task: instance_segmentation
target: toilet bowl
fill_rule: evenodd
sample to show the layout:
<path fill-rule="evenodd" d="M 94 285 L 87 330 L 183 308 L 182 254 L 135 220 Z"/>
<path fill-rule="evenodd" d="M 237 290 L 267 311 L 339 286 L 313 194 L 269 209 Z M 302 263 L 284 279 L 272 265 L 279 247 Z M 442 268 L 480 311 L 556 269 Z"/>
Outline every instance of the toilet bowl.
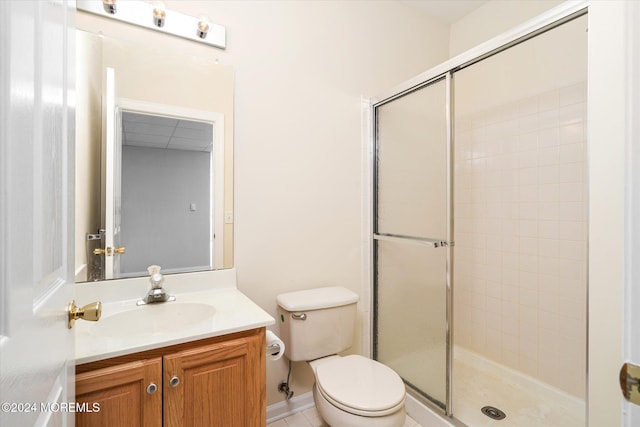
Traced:
<path fill-rule="evenodd" d="M 333 427 L 402 427 L 405 419 L 405 386 L 399 375 L 381 363 L 359 355 L 340 356 L 336 354 L 347 349 L 352 345 L 356 321 L 358 295 L 344 287 L 326 287 L 282 294 L 277 297 L 280 333 L 285 345 L 285 356 L 291 361 L 306 361 L 312 369 L 316 380 L 313 390 L 314 400 L 319 414 L 326 423 Z"/>
<path fill-rule="evenodd" d="M 360 427 L 364 426 L 387 427 L 399 427 L 403 425 L 406 417 L 405 404 L 405 386 L 401 379 L 393 370 L 378 362 L 358 355 L 343 356 L 332 356 L 309 362 L 313 370 L 316 380 L 313 390 L 314 401 L 319 414 L 328 425 L 338 427 Z"/>

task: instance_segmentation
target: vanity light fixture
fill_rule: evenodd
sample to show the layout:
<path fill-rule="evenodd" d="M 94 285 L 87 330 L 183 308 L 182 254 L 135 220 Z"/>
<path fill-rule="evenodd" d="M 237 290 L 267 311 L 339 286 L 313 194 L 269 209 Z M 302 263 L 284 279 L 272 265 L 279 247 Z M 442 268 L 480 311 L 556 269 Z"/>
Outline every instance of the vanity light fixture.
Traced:
<path fill-rule="evenodd" d="M 166 15 L 166 8 L 164 2 L 160 1 L 156 1 L 154 4 L 153 15 L 153 21 L 156 26 L 160 28 L 164 26 Z"/>
<path fill-rule="evenodd" d="M 117 11 L 116 4 L 116 0 L 102 0 L 103 8 L 106 13 L 114 15 Z"/>
<path fill-rule="evenodd" d="M 153 30 L 223 49 L 226 49 L 226 30 L 224 26 L 212 23 L 207 17 L 203 16 L 197 18 L 186 14 L 171 10 L 167 10 L 163 1 L 158 1 L 151 3 L 140 0 L 130 0 L 119 2 L 116 14 L 116 0 L 76 0 L 76 8 L 81 11 L 86 12 Z"/>
<path fill-rule="evenodd" d="M 199 38 L 204 39 L 206 38 L 210 28 L 209 18 L 203 15 L 201 15 L 198 19 L 197 27 L 197 31 L 196 33 Z"/>

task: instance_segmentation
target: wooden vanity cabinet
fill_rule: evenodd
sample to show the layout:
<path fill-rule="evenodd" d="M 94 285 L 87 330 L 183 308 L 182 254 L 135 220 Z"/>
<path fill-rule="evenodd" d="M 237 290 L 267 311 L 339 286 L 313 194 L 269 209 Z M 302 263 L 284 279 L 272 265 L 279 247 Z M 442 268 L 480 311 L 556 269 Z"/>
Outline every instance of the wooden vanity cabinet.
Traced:
<path fill-rule="evenodd" d="M 111 427 L 148 426 L 181 427 L 201 426 L 212 427 L 266 427 L 266 383 L 265 328 L 247 331 L 143 352 L 76 366 L 76 401 L 87 403 L 89 408 L 95 402 L 100 404 L 100 412 L 76 413 L 76 426 L 81 427 L 107 426 Z M 151 394 L 146 390 L 152 382 L 158 386 L 157 391 Z"/>
<path fill-rule="evenodd" d="M 108 427 L 112 426 L 151 427 L 162 427 L 162 394 L 160 388 L 162 377 L 162 359 L 158 357 L 126 363 L 82 373 L 76 376 L 76 402 L 85 403 L 89 410 L 97 409 L 93 403 L 99 403 L 99 412 L 76 412 L 76 426 Z M 152 387 L 151 383 L 156 385 L 156 393 L 147 393 L 147 387 Z"/>

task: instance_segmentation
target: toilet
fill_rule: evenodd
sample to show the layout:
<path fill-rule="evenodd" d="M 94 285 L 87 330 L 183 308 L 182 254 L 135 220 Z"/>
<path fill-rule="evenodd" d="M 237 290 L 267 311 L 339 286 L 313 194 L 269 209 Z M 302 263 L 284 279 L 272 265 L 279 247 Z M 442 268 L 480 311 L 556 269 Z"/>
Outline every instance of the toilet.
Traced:
<path fill-rule="evenodd" d="M 313 395 L 317 411 L 326 423 L 334 427 L 402 427 L 405 419 L 405 386 L 399 375 L 390 368 L 381 363 L 359 355 L 340 356 L 336 354 L 352 346 L 356 321 L 356 306 L 359 299 L 358 295 L 343 287 L 325 287 L 282 294 L 277 296 L 280 335 L 285 344 L 285 356 L 292 361 L 307 361 L 315 374 Z"/>

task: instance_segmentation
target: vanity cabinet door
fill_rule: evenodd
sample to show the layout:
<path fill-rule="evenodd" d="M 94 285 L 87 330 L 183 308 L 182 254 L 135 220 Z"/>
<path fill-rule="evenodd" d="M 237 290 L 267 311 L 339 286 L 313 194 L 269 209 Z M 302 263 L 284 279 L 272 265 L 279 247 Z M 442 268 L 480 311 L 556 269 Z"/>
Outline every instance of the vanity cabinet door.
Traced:
<path fill-rule="evenodd" d="M 162 427 L 162 395 L 161 391 L 162 377 L 162 358 L 156 358 L 131 362 L 95 370 L 76 375 L 76 402 L 85 403 L 88 410 L 97 409 L 93 404 L 99 404 L 99 411 L 93 412 L 76 412 L 76 427 L 108 427 L 119 426 Z M 150 384 L 155 384 L 155 388 Z"/>
<path fill-rule="evenodd" d="M 265 356 L 264 334 L 241 338 L 187 350 L 164 356 L 164 427 L 189 427 L 196 426 L 219 427 L 264 427 L 266 423 L 266 413 Z"/>

